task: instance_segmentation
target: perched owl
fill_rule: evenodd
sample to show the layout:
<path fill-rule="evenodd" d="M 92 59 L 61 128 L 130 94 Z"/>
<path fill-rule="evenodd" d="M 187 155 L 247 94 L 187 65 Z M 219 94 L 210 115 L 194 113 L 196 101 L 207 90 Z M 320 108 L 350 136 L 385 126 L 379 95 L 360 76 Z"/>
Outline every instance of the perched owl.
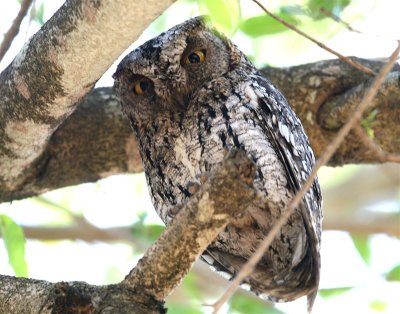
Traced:
<path fill-rule="evenodd" d="M 138 139 L 146 176 L 153 203 L 157 212 L 167 225 L 173 218 L 172 207 L 184 204 L 191 196 L 188 183 L 197 182 L 203 173 L 209 173 L 226 155 L 227 150 L 234 148 L 243 150 L 256 165 L 257 173 L 254 183 L 262 197 L 249 205 L 244 216 L 228 225 L 209 246 L 201 257 L 220 272 L 234 276 L 254 252 L 294 195 L 300 188 L 312 170 L 315 160 L 307 138 L 300 122 L 279 90 L 267 79 L 260 74 L 254 66 L 236 46 L 210 26 L 205 17 L 198 17 L 176 26 L 144 44 L 126 56 L 119 65 L 114 76 L 117 95 Z M 243 282 L 254 292 L 275 301 L 289 301 L 307 294 L 310 308 L 318 288 L 320 267 L 321 205 L 321 194 L 319 185 L 316 179 L 311 188 L 266 252 L 253 273 Z"/>

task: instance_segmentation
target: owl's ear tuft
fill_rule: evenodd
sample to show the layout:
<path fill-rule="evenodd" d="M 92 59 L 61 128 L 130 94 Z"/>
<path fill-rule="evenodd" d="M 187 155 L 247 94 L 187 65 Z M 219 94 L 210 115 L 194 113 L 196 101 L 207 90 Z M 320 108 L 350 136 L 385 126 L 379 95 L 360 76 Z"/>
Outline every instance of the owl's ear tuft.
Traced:
<path fill-rule="evenodd" d="M 124 73 L 124 69 L 119 65 L 117 69 L 113 75 L 112 74 L 112 78 L 116 81 L 118 81 L 120 78 L 122 74 L 123 71 Z"/>

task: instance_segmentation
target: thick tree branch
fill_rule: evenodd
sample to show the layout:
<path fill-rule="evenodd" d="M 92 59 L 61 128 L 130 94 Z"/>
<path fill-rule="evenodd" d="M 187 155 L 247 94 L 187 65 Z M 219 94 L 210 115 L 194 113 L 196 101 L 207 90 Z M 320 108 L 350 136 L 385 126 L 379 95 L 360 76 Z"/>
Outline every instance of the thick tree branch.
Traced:
<path fill-rule="evenodd" d="M 49 138 L 54 131 L 74 110 L 78 101 L 93 87 L 95 83 L 120 54 L 132 43 L 149 24 L 171 4 L 174 0 L 148 0 L 145 5 L 138 5 L 136 1 L 120 0 L 112 1 L 72 0 L 66 2 L 42 28 L 26 44 L 14 60 L 0 75 L 0 198 L 8 192 L 21 190 L 38 174 L 35 168 L 39 158 L 45 150 Z"/>
<path fill-rule="evenodd" d="M 338 60 L 327 60 L 314 63 L 286 68 L 265 68 L 261 72 L 271 79 L 282 91 L 302 122 L 315 153 L 318 157 L 324 148 L 331 143 L 339 128 L 344 124 L 362 95 L 364 95 L 371 83 L 371 77 Z M 378 113 L 371 125 L 375 135 L 375 142 L 386 152 L 400 155 L 400 126 L 398 122 L 400 118 L 400 106 L 398 100 L 400 96 L 399 74 L 400 66 L 396 64 L 380 89 L 364 116 L 367 117 L 372 110 L 377 109 Z M 354 163 L 379 163 L 380 161 L 375 154 L 371 154 L 371 150 L 362 143 L 353 130 L 335 153 L 328 165 L 333 166 Z M 354 58 L 376 72 L 383 66 L 384 62 Z"/>
<path fill-rule="evenodd" d="M 368 206 L 381 202 L 383 198 L 388 201 L 398 199 L 398 188 L 400 184 L 400 165 L 391 163 L 380 165 L 370 165 L 361 167 L 346 181 L 323 190 L 324 210 L 323 230 L 337 230 L 366 235 L 376 233 L 384 233 L 394 236 L 400 236 L 399 220 L 388 213 L 365 210 Z M 147 243 L 143 243 L 135 237 L 135 226 L 107 228 L 103 229 L 94 226 L 84 219 L 79 217 L 77 222 L 70 226 L 57 227 L 43 226 L 22 226 L 26 237 L 30 239 L 45 240 L 81 240 L 89 242 L 102 241 L 108 242 L 117 241 L 126 241 L 143 250 L 147 248 Z"/>
<path fill-rule="evenodd" d="M 8 276 L 0 275 L 0 313 L 17 314 L 25 313 L 50 314 L 76 313 L 87 314 L 93 314 L 97 313 L 108 314 L 116 313 L 125 314 L 131 313 L 140 314 L 148 314 L 165 313 L 161 303 L 139 294 L 123 285 L 94 286 L 83 282 L 67 282 L 51 283 L 46 281 L 22 278 L 17 278 Z"/>
<path fill-rule="evenodd" d="M 33 161 L 26 161 L 26 172 L 19 174 L 26 179 L 18 186 L 10 184 L 0 187 L 0 202 L 36 195 L 55 188 L 92 181 L 114 174 L 126 172 L 141 172 L 142 168 L 137 143 L 115 97 L 112 87 L 92 90 L 77 107 L 76 111 L 64 121 L 43 148 L 42 154 Z M 336 127 L 340 127 L 347 117 L 356 99 L 369 85 L 369 76 L 338 60 L 328 60 L 304 65 L 286 68 L 265 68 L 261 72 L 271 79 L 283 92 L 302 121 L 317 157 L 325 147 L 330 143 L 337 132 Z M 400 88 L 396 80 L 400 66 L 396 65 L 395 72 L 391 72 L 373 102 L 371 107 L 377 109 L 378 113 L 371 125 L 375 135 L 374 141 L 386 152 L 400 155 L 400 107 L 397 100 L 400 96 Z M 355 133 L 351 132 L 330 161 L 329 165 L 340 165 L 348 163 L 376 163 L 381 161 L 367 146 L 363 144 Z M 364 64 L 376 71 L 382 66 L 383 62 L 358 59 L 359 63 Z M 3 168 L 0 172 L 0 177 L 7 177 L 14 168 L 15 162 L 10 159 L 8 168 Z M 356 91 L 354 97 L 349 97 L 351 91 Z"/>
<path fill-rule="evenodd" d="M 92 286 L 85 283 L 74 282 L 53 284 L 48 282 L 29 279 L 19 279 L 6 276 L 0 276 L 0 313 L 160 313 L 164 313 L 163 300 L 179 283 L 198 257 L 232 219 L 236 218 L 243 214 L 249 203 L 255 198 L 257 193 L 253 187 L 252 182 L 255 176 L 255 165 L 241 152 L 231 152 L 228 156 L 201 187 L 196 187 L 200 190 L 181 208 L 177 208 L 177 214 L 169 226 L 154 244 L 145 254 L 138 264 L 120 284 L 105 286 Z"/>
<path fill-rule="evenodd" d="M 168 295 L 181 281 L 198 257 L 225 227 L 231 220 L 243 214 L 248 205 L 256 196 L 256 191 L 251 187 L 255 174 L 255 165 L 241 152 L 235 152 L 229 154 L 226 160 L 203 185 L 201 189 L 191 198 L 185 206 L 185 210 L 179 212 L 153 246 L 147 251 L 134 270 L 127 276 L 123 282 L 128 285 L 145 292 L 160 301 L 164 300 Z M 180 252 L 179 257 L 175 252 Z"/>

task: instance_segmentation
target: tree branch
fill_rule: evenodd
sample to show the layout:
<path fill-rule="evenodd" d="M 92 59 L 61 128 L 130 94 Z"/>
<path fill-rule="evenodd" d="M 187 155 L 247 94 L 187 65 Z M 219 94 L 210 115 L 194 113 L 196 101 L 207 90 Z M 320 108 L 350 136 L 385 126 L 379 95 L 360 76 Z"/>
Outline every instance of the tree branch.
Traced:
<path fill-rule="evenodd" d="M 302 122 L 310 141 L 316 156 L 320 156 L 324 148 L 331 143 L 339 128 L 344 124 L 362 95 L 364 95 L 371 83 L 371 77 L 338 60 L 327 60 L 308 64 L 286 68 L 266 68 L 260 71 L 266 76 L 270 78 L 281 90 Z M 371 105 L 364 115 L 366 118 L 372 110 L 377 109 L 378 113 L 371 125 L 375 136 L 374 140 L 386 153 L 400 154 L 400 127 L 398 123 L 400 116 L 400 106 L 397 100 L 400 95 L 400 86 L 398 77 L 400 69 L 399 63 L 395 65 L 379 90 Z M 371 153 L 370 149 L 361 143 L 357 135 L 352 130 L 327 165 L 334 166 L 352 163 L 379 163 L 380 159 Z M 352 57 L 360 63 L 365 65 L 377 72 L 385 63 L 381 61 L 367 60 Z M 356 90 L 356 95 L 352 96 Z"/>
<path fill-rule="evenodd" d="M 164 233 L 158 238 L 157 243 L 148 250 L 133 271 L 127 276 L 123 282 L 152 296 L 157 300 L 162 301 L 180 282 L 200 255 L 233 218 L 237 218 L 243 214 L 248 205 L 256 196 L 256 191 L 251 187 L 255 174 L 255 166 L 246 156 L 243 152 L 235 152 L 229 154 L 226 162 L 213 173 L 212 177 L 205 182 L 200 190 L 191 197 L 186 205 L 184 211 L 180 211 L 167 227 Z M 180 252 L 179 257 L 175 252 Z"/>
<path fill-rule="evenodd" d="M 197 192 L 182 208 L 177 208 L 178 213 L 164 232 L 145 254 L 138 264 L 120 284 L 105 286 L 92 286 L 85 283 L 74 282 L 68 283 L 52 283 L 30 279 L 14 278 L 6 276 L 0 276 L 0 313 L 7 313 L 148 313 L 164 313 L 163 300 L 179 283 L 198 257 L 231 220 L 243 214 L 249 203 L 255 198 L 257 193 L 252 184 L 255 174 L 255 166 L 242 152 L 232 151 L 228 156 L 215 170 Z"/>
<path fill-rule="evenodd" d="M 17 278 L 8 276 L 0 275 L 0 312 L 12 314 L 29 313 L 46 314 L 51 313 L 55 314 L 70 313 L 93 314 L 97 313 L 108 314 L 117 313 L 126 314 L 130 313 L 141 314 L 165 313 L 161 303 L 141 295 L 121 284 L 104 286 L 96 286 L 81 282 L 67 282 L 51 283 L 47 281 L 23 278 Z"/>
<path fill-rule="evenodd" d="M 30 7 L 33 0 L 23 0 L 21 4 L 20 9 L 10 28 L 5 34 L 0 46 L 0 62 L 10 47 L 14 39 L 17 35 L 19 32 L 20 26 Z"/>
<path fill-rule="evenodd" d="M 132 43 L 149 24 L 171 4 L 174 0 L 147 0 L 146 5 L 138 6 L 137 2 L 125 0 L 108 1 L 102 0 L 72 0 L 66 2 L 41 29 L 26 44 L 14 60 L 0 75 L 0 199 L 4 200 L 3 195 L 21 189 L 38 175 L 36 168 L 38 159 L 46 149 L 49 137 L 62 122 L 72 113 L 80 99 L 91 90 L 95 83 L 120 54 Z"/>
<path fill-rule="evenodd" d="M 136 140 L 131 131 L 128 122 L 122 114 L 112 88 L 100 88 L 92 91 L 80 103 L 75 110 L 59 127 L 42 148 L 43 152 L 34 161 L 25 160 L 25 171 L 19 174 L 20 178 L 25 178 L 18 186 L 0 181 L 0 202 L 23 198 L 64 186 L 94 181 L 110 175 L 127 172 L 139 172 L 143 170 Z M 336 127 L 340 127 L 352 109 L 354 101 L 369 85 L 369 76 L 338 60 L 329 60 L 287 68 L 265 68 L 260 71 L 275 83 L 283 92 L 301 120 L 305 128 L 316 155 L 320 155 L 324 147 L 330 143 L 337 132 Z M 373 102 L 371 110 L 376 107 L 379 111 L 370 127 L 374 130 L 375 141 L 386 153 L 400 154 L 400 127 L 398 123 L 400 119 L 400 107 L 397 100 L 400 96 L 400 87 L 395 79 L 400 70 L 400 65 L 395 65 L 395 72 L 390 73 Z M 350 163 L 377 163 L 382 161 L 368 146 L 362 144 L 357 134 L 352 131 L 330 161 L 329 165 L 340 165 Z M 0 169 L 0 178 L 7 178 L 15 169 L 17 161 L 10 160 L 7 167 Z M 366 65 L 377 72 L 384 62 L 359 59 L 358 62 Z M 354 98 L 348 96 L 357 91 Z"/>

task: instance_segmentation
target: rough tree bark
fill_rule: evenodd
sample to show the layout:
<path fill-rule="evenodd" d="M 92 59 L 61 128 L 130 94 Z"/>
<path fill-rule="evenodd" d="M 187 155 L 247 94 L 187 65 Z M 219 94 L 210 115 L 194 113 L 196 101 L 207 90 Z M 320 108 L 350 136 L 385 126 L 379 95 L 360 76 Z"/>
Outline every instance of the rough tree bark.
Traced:
<path fill-rule="evenodd" d="M 9 194 L 12 199 L 13 191 L 22 190 L 24 185 L 40 174 L 36 171 L 40 166 L 40 157 L 47 146 L 49 138 L 60 124 L 72 113 L 80 99 L 89 92 L 100 77 L 121 53 L 136 39 L 149 23 L 160 15 L 174 0 L 157 1 L 153 0 L 146 1 L 146 5 L 139 5 L 136 1 L 120 0 L 112 1 L 72 0 L 66 2 L 42 28 L 26 44 L 14 60 L 0 75 L 0 195 Z M 1 201 L 6 199 L 0 196 Z"/>

